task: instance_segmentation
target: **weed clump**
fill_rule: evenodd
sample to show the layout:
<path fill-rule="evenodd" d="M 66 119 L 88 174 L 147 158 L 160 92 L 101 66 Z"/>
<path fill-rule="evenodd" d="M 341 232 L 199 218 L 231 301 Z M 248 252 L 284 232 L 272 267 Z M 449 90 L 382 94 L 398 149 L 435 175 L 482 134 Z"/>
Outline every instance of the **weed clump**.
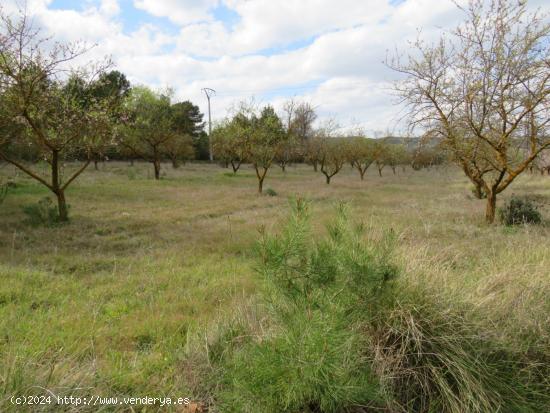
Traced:
<path fill-rule="evenodd" d="M 266 195 L 270 196 L 274 197 L 272 196 L 277 196 L 278 194 L 275 190 L 271 188 L 267 188 L 265 192 Z"/>
<path fill-rule="evenodd" d="M 537 207 L 530 199 L 513 196 L 503 207 L 499 209 L 499 216 L 502 223 L 507 226 L 527 224 L 540 224 L 542 220 L 541 215 Z"/>

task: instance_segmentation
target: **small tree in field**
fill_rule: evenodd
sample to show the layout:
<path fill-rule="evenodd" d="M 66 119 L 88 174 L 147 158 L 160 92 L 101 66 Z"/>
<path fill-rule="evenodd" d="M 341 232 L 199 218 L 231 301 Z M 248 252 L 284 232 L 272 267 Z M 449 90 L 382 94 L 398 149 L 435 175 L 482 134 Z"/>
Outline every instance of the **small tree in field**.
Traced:
<path fill-rule="evenodd" d="M 164 148 L 165 152 L 170 159 L 172 163 L 173 168 L 178 169 L 181 163 L 185 164 L 189 160 L 195 159 L 195 149 L 193 145 L 193 138 L 189 135 L 178 135 L 171 139 L 165 143 Z"/>
<path fill-rule="evenodd" d="M 410 110 L 412 127 L 418 126 L 439 139 L 474 185 L 482 187 L 487 197 L 485 217 L 488 223 L 494 223 L 497 195 L 505 190 L 550 144 L 550 23 L 543 15 L 527 13 L 525 1 L 494 0 L 490 2 L 471 0 L 464 10 L 467 20 L 452 33 L 450 38 L 444 37 L 433 47 L 417 40 L 415 53 L 402 63 L 398 57 L 389 65 L 408 76 L 397 88 Z"/>
<path fill-rule="evenodd" d="M 286 167 L 300 155 L 300 147 L 298 139 L 296 135 L 290 134 L 286 132 L 283 138 L 277 147 L 275 159 L 276 163 L 280 166 L 283 172 L 286 172 Z"/>
<path fill-rule="evenodd" d="M 390 166 L 394 175 L 397 173 L 397 168 L 399 165 L 403 165 L 407 162 L 408 158 L 408 154 L 404 146 L 396 144 L 387 144 L 386 160 L 386 164 Z"/>
<path fill-rule="evenodd" d="M 26 15 L 22 12 L 17 20 L 10 19 L 0 11 L 0 159 L 10 163 L 50 190 L 57 198 L 59 221 L 68 221 L 68 210 L 65 193 L 70 184 L 74 182 L 90 163 L 93 155 L 111 138 L 113 131 L 113 104 L 116 99 L 111 95 L 96 97 L 83 104 L 81 90 L 93 91 L 97 86 L 97 80 L 109 64 L 91 64 L 85 69 L 71 69 L 72 75 L 67 76 L 69 64 L 87 50 L 79 45 L 50 44 L 48 39 L 44 40 L 38 30 L 33 29 Z M 49 166 L 49 176 L 44 176 L 16 156 L 9 148 L 12 144 L 31 148 L 38 158 L 46 161 Z M 84 163 L 65 177 L 63 167 L 64 161 L 84 156 Z M 72 88 L 68 79 L 77 79 L 81 89 Z"/>
<path fill-rule="evenodd" d="M 346 143 L 343 138 L 323 138 L 322 145 L 322 154 L 320 164 L 320 169 L 326 179 L 326 183 L 330 184 L 332 177 L 341 171 L 347 159 Z"/>
<path fill-rule="evenodd" d="M 272 165 L 275 159 L 277 152 L 279 146 L 285 137 L 285 132 L 281 121 L 271 106 L 265 106 L 261 112 L 260 116 L 252 115 L 252 130 L 249 153 L 250 160 L 255 170 L 258 181 L 258 192 L 263 193 L 263 183 L 269 169 Z"/>
<path fill-rule="evenodd" d="M 313 166 L 314 171 L 318 172 L 319 165 L 321 161 L 322 155 L 323 139 L 318 136 L 313 136 L 303 143 L 302 148 L 304 158 L 305 162 Z"/>
<path fill-rule="evenodd" d="M 389 150 L 388 144 L 387 144 L 380 139 L 377 139 L 373 145 L 373 152 L 374 160 L 379 176 L 382 177 L 382 171 L 387 164 L 388 160 Z"/>
<path fill-rule="evenodd" d="M 252 130 L 252 120 L 243 113 L 238 113 L 230 121 L 226 121 L 222 124 L 217 126 L 212 133 L 213 150 L 216 158 L 227 165 L 231 165 L 234 174 L 236 174 L 249 155 Z"/>
<path fill-rule="evenodd" d="M 350 139 L 346 144 L 346 154 L 347 160 L 353 168 L 357 170 L 359 173 L 361 180 L 363 180 L 368 169 L 375 160 L 374 145 L 372 141 L 364 137 L 356 137 Z"/>
<path fill-rule="evenodd" d="M 157 93 L 146 87 L 133 87 L 125 107 L 128 112 L 129 119 L 120 138 L 120 144 L 135 154 L 135 156 L 153 164 L 155 179 L 160 179 L 161 162 L 163 157 L 168 154 L 167 148 L 178 143 L 175 143 L 183 137 L 175 131 L 169 94 Z"/>

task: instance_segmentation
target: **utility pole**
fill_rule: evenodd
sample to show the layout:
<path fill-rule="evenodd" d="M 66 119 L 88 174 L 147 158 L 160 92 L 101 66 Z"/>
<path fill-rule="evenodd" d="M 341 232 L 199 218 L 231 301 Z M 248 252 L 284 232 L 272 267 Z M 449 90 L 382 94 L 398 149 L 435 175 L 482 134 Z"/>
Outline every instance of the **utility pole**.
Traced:
<path fill-rule="evenodd" d="M 208 102 L 208 111 L 209 131 L 208 135 L 209 143 L 209 159 L 211 163 L 213 160 L 213 155 L 212 142 L 211 135 L 212 131 L 211 114 L 211 105 L 210 100 L 211 96 L 215 95 L 216 91 L 214 89 L 208 88 L 202 88 L 202 90 L 205 94 L 207 98 Z"/>

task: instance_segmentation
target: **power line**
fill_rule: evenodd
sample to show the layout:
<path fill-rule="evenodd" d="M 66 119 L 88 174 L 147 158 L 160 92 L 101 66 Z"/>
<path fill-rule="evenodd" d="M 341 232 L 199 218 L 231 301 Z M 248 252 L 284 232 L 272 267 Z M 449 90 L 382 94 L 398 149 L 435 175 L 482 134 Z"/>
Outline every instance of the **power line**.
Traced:
<path fill-rule="evenodd" d="M 211 163 L 213 160 L 212 136 L 211 138 L 212 131 L 211 112 L 211 105 L 210 100 L 211 96 L 216 95 L 216 91 L 214 89 L 208 88 L 202 88 L 202 90 L 205 94 L 207 98 L 208 102 L 208 108 L 209 128 L 209 132 L 208 136 L 209 144 L 209 158 Z"/>

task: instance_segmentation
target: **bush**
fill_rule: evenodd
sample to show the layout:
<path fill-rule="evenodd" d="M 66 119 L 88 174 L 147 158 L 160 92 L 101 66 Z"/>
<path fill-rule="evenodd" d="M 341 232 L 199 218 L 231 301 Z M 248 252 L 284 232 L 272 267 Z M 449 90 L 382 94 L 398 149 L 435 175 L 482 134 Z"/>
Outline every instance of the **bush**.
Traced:
<path fill-rule="evenodd" d="M 508 226 L 526 224 L 540 224 L 542 220 L 541 215 L 536 206 L 532 201 L 527 198 L 521 198 L 513 195 L 512 197 L 503 207 L 499 209 L 499 216 L 502 223 Z"/>
<path fill-rule="evenodd" d="M 27 217 L 27 223 L 33 226 L 51 226 L 57 224 L 59 221 L 59 217 L 57 208 L 53 204 L 52 200 L 48 197 L 43 197 L 38 203 L 24 206 L 21 208 Z"/>
<path fill-rule="evenodd" d="M 271 196 L 276 196 L 278 195 L 276 191 L 275 190 L 271 188 L 267 188 L 265 192 L 266 195 Z"/>

